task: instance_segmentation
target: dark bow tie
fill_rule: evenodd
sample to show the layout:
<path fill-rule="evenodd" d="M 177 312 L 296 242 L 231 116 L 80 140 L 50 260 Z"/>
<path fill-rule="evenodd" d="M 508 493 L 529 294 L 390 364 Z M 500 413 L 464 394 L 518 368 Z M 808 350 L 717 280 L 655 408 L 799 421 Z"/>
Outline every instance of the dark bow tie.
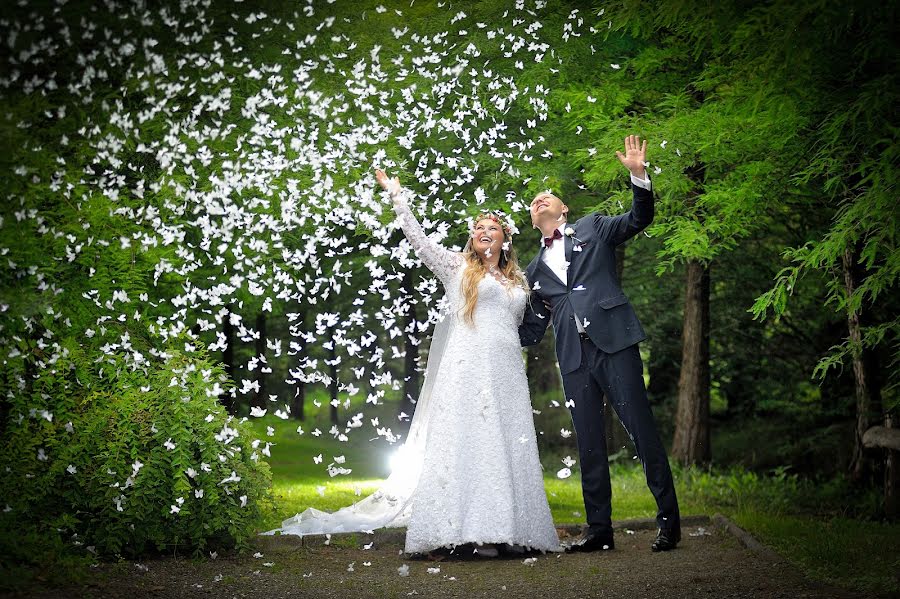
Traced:
<path fill-rule="evenodd" d="M 551 246 L 554 240 L 562 238 L 562 234 L 557 228 L 551 237 L 544 237 L 543 240 L 545 247 L 548 248 Z"/>

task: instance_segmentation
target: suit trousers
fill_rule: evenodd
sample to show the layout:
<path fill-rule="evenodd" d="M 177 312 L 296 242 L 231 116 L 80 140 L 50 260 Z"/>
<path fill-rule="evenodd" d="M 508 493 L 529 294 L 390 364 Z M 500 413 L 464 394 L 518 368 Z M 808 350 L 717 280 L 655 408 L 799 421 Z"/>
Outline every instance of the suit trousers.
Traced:
<path fill-rule="evenodd" d="M 581 334 L 582 361 L 578 369 L 562 376 L 566 400 L 575 400 L 570 410 L 576 434 L 581 466 L 582 486 L 587 522 L 592 532 L 612 533 L 611 510 L 611 488 L 606 439 L 603 398 L 605 394 L 633 442 L 644 471 L 648 487 L 655 499 L 658 508 L 656 520 L 660 529 L 675 529 L 680 527 L 680 517 L 672 474 L 665 451 L 660 439 L 649 403 L 643 378 L 643 366 L 637 343 L 612 354 L 600 350 L 586 335 Z"/>

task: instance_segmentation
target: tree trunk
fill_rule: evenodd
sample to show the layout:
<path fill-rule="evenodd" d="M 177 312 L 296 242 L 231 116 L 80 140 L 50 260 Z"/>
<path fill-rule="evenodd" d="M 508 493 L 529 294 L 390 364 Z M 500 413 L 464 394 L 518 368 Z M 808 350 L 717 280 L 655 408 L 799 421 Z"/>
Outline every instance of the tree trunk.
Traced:
<path fill-rule="evenodd" d="M 900 515 L 900 497 L 898 497 L 898 485 L 900 485 L 900 469 L 898 469 L 898 457 L 900 457 L 900 430 L 894 427 L 894 419 L 892 414 L 888 412 L 884 416 L 884 426 L 874 426 L 867 430 L 863 437 L 863 447 L 870 449 L 883 450 L 885 454 L 884 483 L 884 509 L 886 517 L 893 519 Z"/>
<path fill-rule="evenodd" d="M 629 443 L 633 447 L 633 443 L 631 443 L 627 432 L 622 424 L 607 398 L 604 394 L 604 420 L 607 450 L 607 455 L 613 455 L 629 446 Z M 620 244 L 616 249 L 616 265 L 617 277 L 621 285 L 624 268 L 625 254 L 626 244 Z"/>
<path fill-rule="evenodd" d="M 408 430 L 409 423 L 416 407 L 416 402 L 420 389 L 420 379 L 417 359 L 419 346 L 413 342 L 415 338 L 416 328 L 415 324 L 418 317 L 417 308 L 413 295 L 415 291 L 413 272 L 409 268 L 403 275 L 402 288 L 408 300 L 408 309 L 404 319 L 403 329 L 405 338 L 404 347 L 404 374 L 401 400 L 398 403 L 397 414 L 406 413 L 409 418 L 401 421 L 401 427 Z"/>
<path fill-rule="evenodd" d="M 298 380 L 295 386 L 295 396 L 294 396 L 291 408 L 291 412 L 294 417 L 300 421 L 305 421 L 305 408 L 306 384 L 303 380 Z"/>
<path fill-rule="evenodd" d="M 258 391 L 255 398 L 254 405 L 260 407 L 265 407 L 267 398 L 266 375 L 264 368 L 268 365 L 264 362 L 266 351 L 266 318 L 264 312 L 260 311 L 257 316 L 256 321 L 256 329 L 259 334 L 255 344 L 256 355 L 259 360 L 257 367 L 257 373 Z"/>
<path fill-rule="evenodd" d="M 885 449 L 886 454 L 884 478 L 884 506 L 886 518 L 895 519 L 900 515 L 900 473 L 900 451 L 893 449 Z M 895 430 L 895 420 L 891 412 L 885 413 L 884 424 L 888 429 Z"/>
<path fill-rule="evenodd" d="M 227 312 L 224 316 L 222 325 L 225 338 L 225 345 L 222 358 L 226 374 L 231 382 L 236 384 L 235 378 L 234 355 L 234 327 L 231 322 L 231 316 L 233 309 L 233 304 L 228 304 L 227 308 Z M 219 397 L 220 403 L 225 407 L 227 412 L 232 415 L 236 414 L 235 390 L 223 392 Z"/>
<path fill-rule="evenodd" d="M 328 363 L 330 368 L 330 382 L 329 387 L 331 399 L 330 404 L 330 420 L 332 424 L 338 425 L 338 397 L 339 393 L 338 384 L 338 376 L 337 344 L 334 338 L 333 330 L 329 330 L 330 336 L 330 344 L 329 359 Z"/>
<path fill-rule="evenodd" d="M 366 371 L 361 385 L 367 399 L 371 397 L 376 391 L 376 386 L 373 382 L 373 374 L 380 370 L 377 365 L 375 356 L 380 343 L 380 339 L 376 331 L 372 331 L 376 338 L 368 347 L 362 348 L 362 352 L 368 352 L 367 358 L 364 359 Z"/>
<path fill-rule="evenodd" d="M 672 452 L 674 458 L 684 465 L 708 462 L 711 457 L 709 419 L 710 386 L 709 349 L 709 321 L 710 277 L 709 268 L 695 260 L 688 260 L 687 265 L 687 276 L 682 343 L 682 361 L 678 389 L 676 424 Z"/>
<path fill-rule="evenodd" d="M 548 327 L 546 334 L 540 343 L 528 347 L 526 351 L 526 373 L 528 381 L 530 394 L 533 399 L 551 394 L 562 396 L 561 380 L 555 353 L 555 340 L 552 327 Z M 564 400 L 557 398 L 560 404 L 564 404 Z M 531 301 L 541 301 L 534 297 Z"/>
<path fill-rule="evenodd" d="M 606 397 L 604 396 L 604 419 L 606 437 L 607 451 L 608 456 L 612 456 L 623 450 L 629 450 L 628 457 L 631 457 L 634 446 L 629 437 L 627 432 Z"/>
<path fill-rule="evenodd" d="M 849 468 L 851 480 L 858 483 L 869 477 L 872 472 L 872 463 L 869 459 L 862 438 L 872 425 L 877 408 L 869 383 L 868 371 L 861 346 L 862 331 L 861 313 L 848 309 L 847 315 L 849 339 L 854 348 L 852 352 L 852 360 L 854 379 L 856 414 L 855 441 Z M 860 268 L 858 264 L 856 249 L 847 248 L 842 255 L 842 268 L 847 301 L 857 288 L 861 278 Z"/>
<path fill-rule="evenodd" d="M 291 412 L 294 417 L 301 421 L 305 421 L 305 409 L 306 383 L 303 379 L 303 373 L 299 373 L 295 387 L 295 393 L 291 408 Z M 298 325 L 305 332 L 309 330 L 307 326 L 309 311 L 307 308 L 299 308 L 300 318 L 300 322 Z M 304 338 L 303 344 L 304 350 L 308 356 L 308 347 Z"/>

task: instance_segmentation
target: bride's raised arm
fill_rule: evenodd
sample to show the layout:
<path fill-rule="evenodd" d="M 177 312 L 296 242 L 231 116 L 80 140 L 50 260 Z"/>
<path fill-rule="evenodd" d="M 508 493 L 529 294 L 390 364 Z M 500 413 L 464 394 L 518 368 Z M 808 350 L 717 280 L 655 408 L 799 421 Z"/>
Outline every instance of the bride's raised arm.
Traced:
<path fill-rule="evenodd" d="M 445 285 L 452 280 L 455 272 L 463 264 L 463 258 L 459 253 L 450 251 L 428 237 L 423 230 L 410 209 L 406 199 L 407 190 L 402 188 L 397 177 L 390 179 L 381 169 L 375 171 L 377 181 L 390 195 L 401 229 L 421 260 Z"/>

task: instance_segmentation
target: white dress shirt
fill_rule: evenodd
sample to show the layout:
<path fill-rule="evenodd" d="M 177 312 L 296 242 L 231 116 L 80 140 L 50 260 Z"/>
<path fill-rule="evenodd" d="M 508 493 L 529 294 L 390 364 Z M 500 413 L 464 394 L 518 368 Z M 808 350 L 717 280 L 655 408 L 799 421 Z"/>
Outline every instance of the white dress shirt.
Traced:
<path fill-rule="evenodd" d="M 563 284 L 567 286 L 567 275 L 568 263 L 565 258 L 564 243 L 564 231 L 567 225 L 567 221 L 563 220 L 557 229 L 563 237 L 553 240 L 550 246 L 544 250 L 542 258 L 544 262 Z M 631 180 L 633 184 L 644 189 L 651 190 L 651 183 L 646 174 L 644 180 L 631 174 Z M 584 331 L 584 327 L 581 319 L 577 314 L 575 316 L 576 326 L 580 334 Z M 545 243 L 542 237 L 541 244 Z"/>

